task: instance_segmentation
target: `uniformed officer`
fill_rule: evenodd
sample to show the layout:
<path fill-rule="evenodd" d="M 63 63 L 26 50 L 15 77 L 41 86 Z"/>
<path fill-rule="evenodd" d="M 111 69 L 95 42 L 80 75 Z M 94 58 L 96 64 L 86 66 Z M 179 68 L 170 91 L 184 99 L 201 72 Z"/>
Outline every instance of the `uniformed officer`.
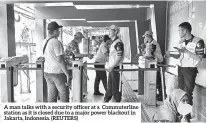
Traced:
<path fill-rule="evenodd" d="M 117 103 L 121 101 L 121 97 L 122 95 L 120 91 L 119 93 L 120 76 L 119 72 L 117 71 L 112 71 L 115 69 L 119 69 L 123 61 L 124 55 L 124 47 L 123 42 L 119 39 L 117 35 L 119 32 L 119 28 L 117 26 L 113 25 L 111 25 L 110 27 L 109 34 L 110 39 L 111 37 L 112 43 L 110 47 L 109 60 L 108 67 L 109 65 L 109 67 L 107 71 L 109 72 L 108 83 L 108 87 L 104 98 L 104 102 L 109 102 L 113 95 L 113 97 Z"/>
<path fill-rule="evenodd" d="M 179 25 L 179 35 L 181 39 L 180 43 L 179 43 L 178 47 L 173 47 L 180 53 L 178 54 L 171 54 L 169 53 L 171 52 L 167 51 L 165 56 L 168 57 L 172 57 L 178 59 L 179 59 L 180 63 L 178 67 L 178 87 L 188 93 L 188 95 L 190 99 L 190 104 L 193 105 L 192 94 L 195 84 L 195 79 L 198 72 L 197 69 L 197 67 L 199 63 L 205 56 L 205 45 L 203 39 L 196 37 L 193 35 L 191 33 L 192 28 L 190 23 L 188 22 L 184 22 Z"/>
<path fill-rule="evenodd" d="M 109 47 L 111 43 L 111 41 L 108 35 L 104 35 L 103 38 L 103 42 L 101 43 L 96 55 L 95 59 L 95 63 L 106 63 L 107 60 L 108 62 L 109 51 Z M 107 90 L 107 76 L 106 71 L 96 71 L 96 75 L 94 85 L 94 95 L 105 95 L 99 91 L 99 85 L 100 81 L 102 81 L 104 89 L 105 89 L 106 92 Z M 105 70 L 105 65 L 94 65 L 95 68 L 104 68 Z"/>
<path fill-rule="evenodd" d="M 151 49 L 150 49 L 152 57 L 156 59 L 157 59 L 158 62 L 162 62 L 163 60 L 163 58 L 160 47 L 156 40 L 153 39 L 153 32 L 151 30 L 147 30 L 149 31 L 146 31 L 144 35 L 141 37 L 144 37 L 145 44 L 149 44 Z M 146 48 L 145 49 L 146 51 Z"/>
<path fill-rule="evenodd" d="M 146 46 L 145 47 L 144 52 L 145 52 L 144 56 L 147 58 L 150 56 L 148 56 L 149 54 L 152 56 L 150 57 L 157 60 L 157 63 L 159 63 L 163 62 L 163 57 L 161 51 L 161 49 L 157 41 L 153 39 L 153 32 L 151 30 L 147 30 L 149 31 L 146 31 L 144 35 L 141 37 L 144 37 L 144 41 Z M 159 94 L 157 94 L 157 100 L 161 101 L 162 99 L 162 92 L 161 77 L 159 70 L 157 73 L 157 87 L 156 87 L 158 90 Z M 151 53 L 146 53 L 149 51 Z"/>

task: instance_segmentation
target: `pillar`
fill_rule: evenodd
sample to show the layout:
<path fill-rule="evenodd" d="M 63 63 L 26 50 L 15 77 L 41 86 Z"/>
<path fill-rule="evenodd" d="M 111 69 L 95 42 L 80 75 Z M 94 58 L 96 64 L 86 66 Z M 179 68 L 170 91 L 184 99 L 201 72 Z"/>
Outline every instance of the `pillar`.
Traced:
<path fill-rule="evenodd" d="M 14 20 L 15 21 L 14 17 L 14 13 L 13 4 L 0 4 L 0 38 L 1 36 L 0 45 L 0 58 L 5 57 L 16 56 L 15 35 Z M 2 75 L 0 79 L 0 89 L 1 101 L 4 102 L 13 102 L 14 100 L 13 84 L 11 80 L 12 79 L 10 74 L 11 74 L 10 70 L 1 70 L 0 73 L 0 75 Z M 6 65 L 5 67 L 7 67 Z"/>
<path fill-rule="evenodd" d="M 2 57 L 6 57 L 15 56 L 16 54 L 15 38 L 15 34 L 14 21 L 15 21 L 14 17 L 14 13 L 13 4 L 0 4 L 0 23 L 1 21 L 0 28 L 0 38 L 1 36 L 0 45 L 1 43 L 0 48 L 0 55 L 1 59 Z"/>

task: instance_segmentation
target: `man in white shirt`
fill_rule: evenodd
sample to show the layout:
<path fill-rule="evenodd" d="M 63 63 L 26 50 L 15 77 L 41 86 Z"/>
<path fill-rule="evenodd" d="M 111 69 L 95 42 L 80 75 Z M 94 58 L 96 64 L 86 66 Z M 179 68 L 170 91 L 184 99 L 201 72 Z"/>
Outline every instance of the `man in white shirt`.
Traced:
<path fill-rule="evenodd" d="M 109 51 L 109 46 L 111 42 L 111 41 L 108 35 L 104 35 L 103 40 L 103 41 L 100 46 L 97 52 L 95 59 L 95 63 L 105 63 L 103 64 L 107 63 L 105 62 L 108 61 Z M 107 78 L 106 71 L 96 71 L 96 76 L 94 84 L 94 95 L 104 95 L 104 94 L 100 92 L 99 87 L 100 80 L 102 81 L 105 91 L 107 91 Z M 94 65 L 95 68 L 105 68 L 105 65 L 98 65 Z"/>
<path fill-rule="evenodd" d="M 203 40 L 203 39 L 196 37 L 193 35 L 191 33 L 192 28 L 190 23 L 188 22 L 184 22 L 179 25 L 179 33 L 181 40 L 177 47 L 173 47 L 178 50 L 179 54 L 169 54 L 171 53 L 167 51 L 165 56 L 168 57 L 172 57 L 179 60 L 180 62 L 180 64 L 178 66 L 178 87 L 183 90 L 189 94 L 190 102 L 192 105 L 192 94 L 195 84 L 195 79 L 198 72 L 197 69 L 197 67 L 199 63 L 205 56 L 205 44 Z"/>
<path fill-rule="evenodd" d="M 173 47 L 180 53 L 178 54 L 171 54 L 169 53 L 171 52 L 167 51 L 165 56 L 168 57 L 172 57 L 179 60 L 180 62 L 180 64 L 178 66 L 178 87 L 186 92 L 187 92 L 189 100 L 191 105 L 193 105 L 193 96 L 192 98 L 194 88 L 195 86 L 195 79 L 197 75 L 198 72 L 197 67 L 199 63 L 202 59 L 206 57 L 205 50 L 205 45 L 204 40 L 191 34 L 192 28 L 191 24 L 188 22 L 182 22 L 178 27 L 179 35 L 181 39 L 180 44 L 179 42 L 178 47 Z M 191 118 L 191 114 L 186 115 L 187 118 L 189 122 Z"/>
<path fill-rule="evenodd" d="M 109 72 L 108 82 L 108 86 L 107 91 L 104 98 L 104 102 L 109 102 L 113 95 L 113 97 L 116 102 L 120 102 L 121 100 L 122 94 L 123 93 L 119 91 L 120 80 L 120 75 L 119 71 L 112 71 L 115 69 L 119 69 L 122 64 L 124 57 L 124 45 L 122 41 L 118 38 L 119 28 L 117 26 L 113 25 L 110 26 L 109 35 L 110 39 L 111 37 L 112 43 L 110 47 L 109 60 L 108 67 L 109 65 L 109 67 L 107 71 Z"/>
<path fill-rule="evenodd" d="M 58 95 L 59 93 L 60 101 L 63 102 L 69 102 L 69 90 L 67 86 L 64 84 L 69 82 L 69 73 L 67 69 L 66 70 L 66 66 L 63 55 L 64 55 L 64 51 L 62 43 L 57 39 L 59 37 L 60 31 L 59 29 L 63 27 L 59 25 L 55 22 L 50 22 L 52 23 L 49 23 L 47 28 L 48 32 L 48 37 L 45 39 L 44 39 L 42 47 L 43 49 L 43 54 L 45 59 L 44 66 L 44 75 L 47 83 L 48 91 L 48 102 L 57 102 Z"/>

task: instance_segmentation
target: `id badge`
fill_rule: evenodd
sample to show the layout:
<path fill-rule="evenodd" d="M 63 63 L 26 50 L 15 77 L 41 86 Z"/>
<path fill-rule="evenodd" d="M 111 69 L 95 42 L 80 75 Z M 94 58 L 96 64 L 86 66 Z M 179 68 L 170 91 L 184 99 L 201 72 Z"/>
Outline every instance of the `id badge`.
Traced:
<path fill-rule="evenodd" d="M 196 44 L 195 44 L 191 42 L 189 42 L 186 48 L 191 52 L 195 52 L 195 50 Z"/>

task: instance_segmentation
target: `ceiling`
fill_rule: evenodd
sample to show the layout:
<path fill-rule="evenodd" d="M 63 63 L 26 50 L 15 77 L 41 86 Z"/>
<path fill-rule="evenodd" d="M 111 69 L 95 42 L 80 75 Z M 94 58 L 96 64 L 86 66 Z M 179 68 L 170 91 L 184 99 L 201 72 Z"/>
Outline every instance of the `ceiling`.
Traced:
<path fill-rule="evenodd" d="M 140 21 L 144 21 L 146 17 L 147 8 L 148 9 L 152 8 L 152 5 L 157 4 L 160 2 L 158 1 L 71 1 L 55 1 L 51 0 L 49 1 L 39 0 L 33 1 L 35 0 L 20 1 L 22 0 L 10 0 L 9 2 L 11 3 L 15 1 L 17 5 L 18 4 L 26 4 L 35 8 L 36 19 L 55 19 L 60 23 L 65 26 L 93 26 L 100 27 L 103 25 L 107 25 L 111 24 L 110 21 L 115 24 L 119 24 L 121 26 L 127 26 L 130 22 L 135 20 Z M 98 22 L 98 23 L 95 21 L 109 21 L 107 22 Z M 127 20 L 126 22 L 122 22 L 123 20 Z M 67 19 L 75 19 L 73 20 L 66 20 Z M 94 21 L 89 23 L 87 21 Z M 86 19 L 84 20 L 78 20 L 80 19 Z M 118 22 L 113 22 L 116 21 Z"/>
<path fill-rule="evenodd" d="M 107 3 L 103 4 L 102 2 L 98 4 L 96 1 L 96 8 L 100 7 L 101 4 L 102 8 L 98 9 L 93 8 L 95 3 L 93 4 L 91 3 L 92 6 L 89 6 L 89 4 L 85 5 L 91 7 L 94 9 L 79 9 L 78 10 L 76 6 L 36 6 L 36 18 L 39 19 L 59 19 L 57 20 L 64 19 L 86 19 L 81 21 L 74 20 L 76 21 L 66 20 L 62 21 L 64 26 L 78 26 L 76 25 L 83 26 L 95 26 L 102 27 L 102 25 L 107 25 L 112 24 L 108 22 L 112 21 L 114 24 L 121 23 L 120 26 L 125 26 L 121 24 L 125 24 L 125 25 L 131 21 L 137 20 L 142 22 L 145 18 L 146 9 L 149 8 L 150 4 L 146 7 L 138 8 L 133 8 L 132 4 L 121 4 L 123 5 L 119 8 L 113 9 L 105 7 L 105 9 L 103 5 L 110 5 Z M 112 5 L 121 5 L 117 3 L 116 3 L 112 3 Z M 97 23 L 96 21 L 109 21 L 107 22 L 101 22 Z M 124 20 L 128 20 L 128 22 L 121 22 Z M 81 4 L 81 2 L 76 3 L 79 5 L 79 4 L 83 5 L 85 4 Z M 94 21 L 89 23 L 87 21 Z M 134 4 L 135 7 L 138 4 Z M 128 8 L 127 8 L 123 6 L 128 6 Z M 77 21 L 77 23 L 74 22 Z M 129 7 L 132 6 L 131 8 Z M 116 21 L 118 22 L 113 22 Z"/>

